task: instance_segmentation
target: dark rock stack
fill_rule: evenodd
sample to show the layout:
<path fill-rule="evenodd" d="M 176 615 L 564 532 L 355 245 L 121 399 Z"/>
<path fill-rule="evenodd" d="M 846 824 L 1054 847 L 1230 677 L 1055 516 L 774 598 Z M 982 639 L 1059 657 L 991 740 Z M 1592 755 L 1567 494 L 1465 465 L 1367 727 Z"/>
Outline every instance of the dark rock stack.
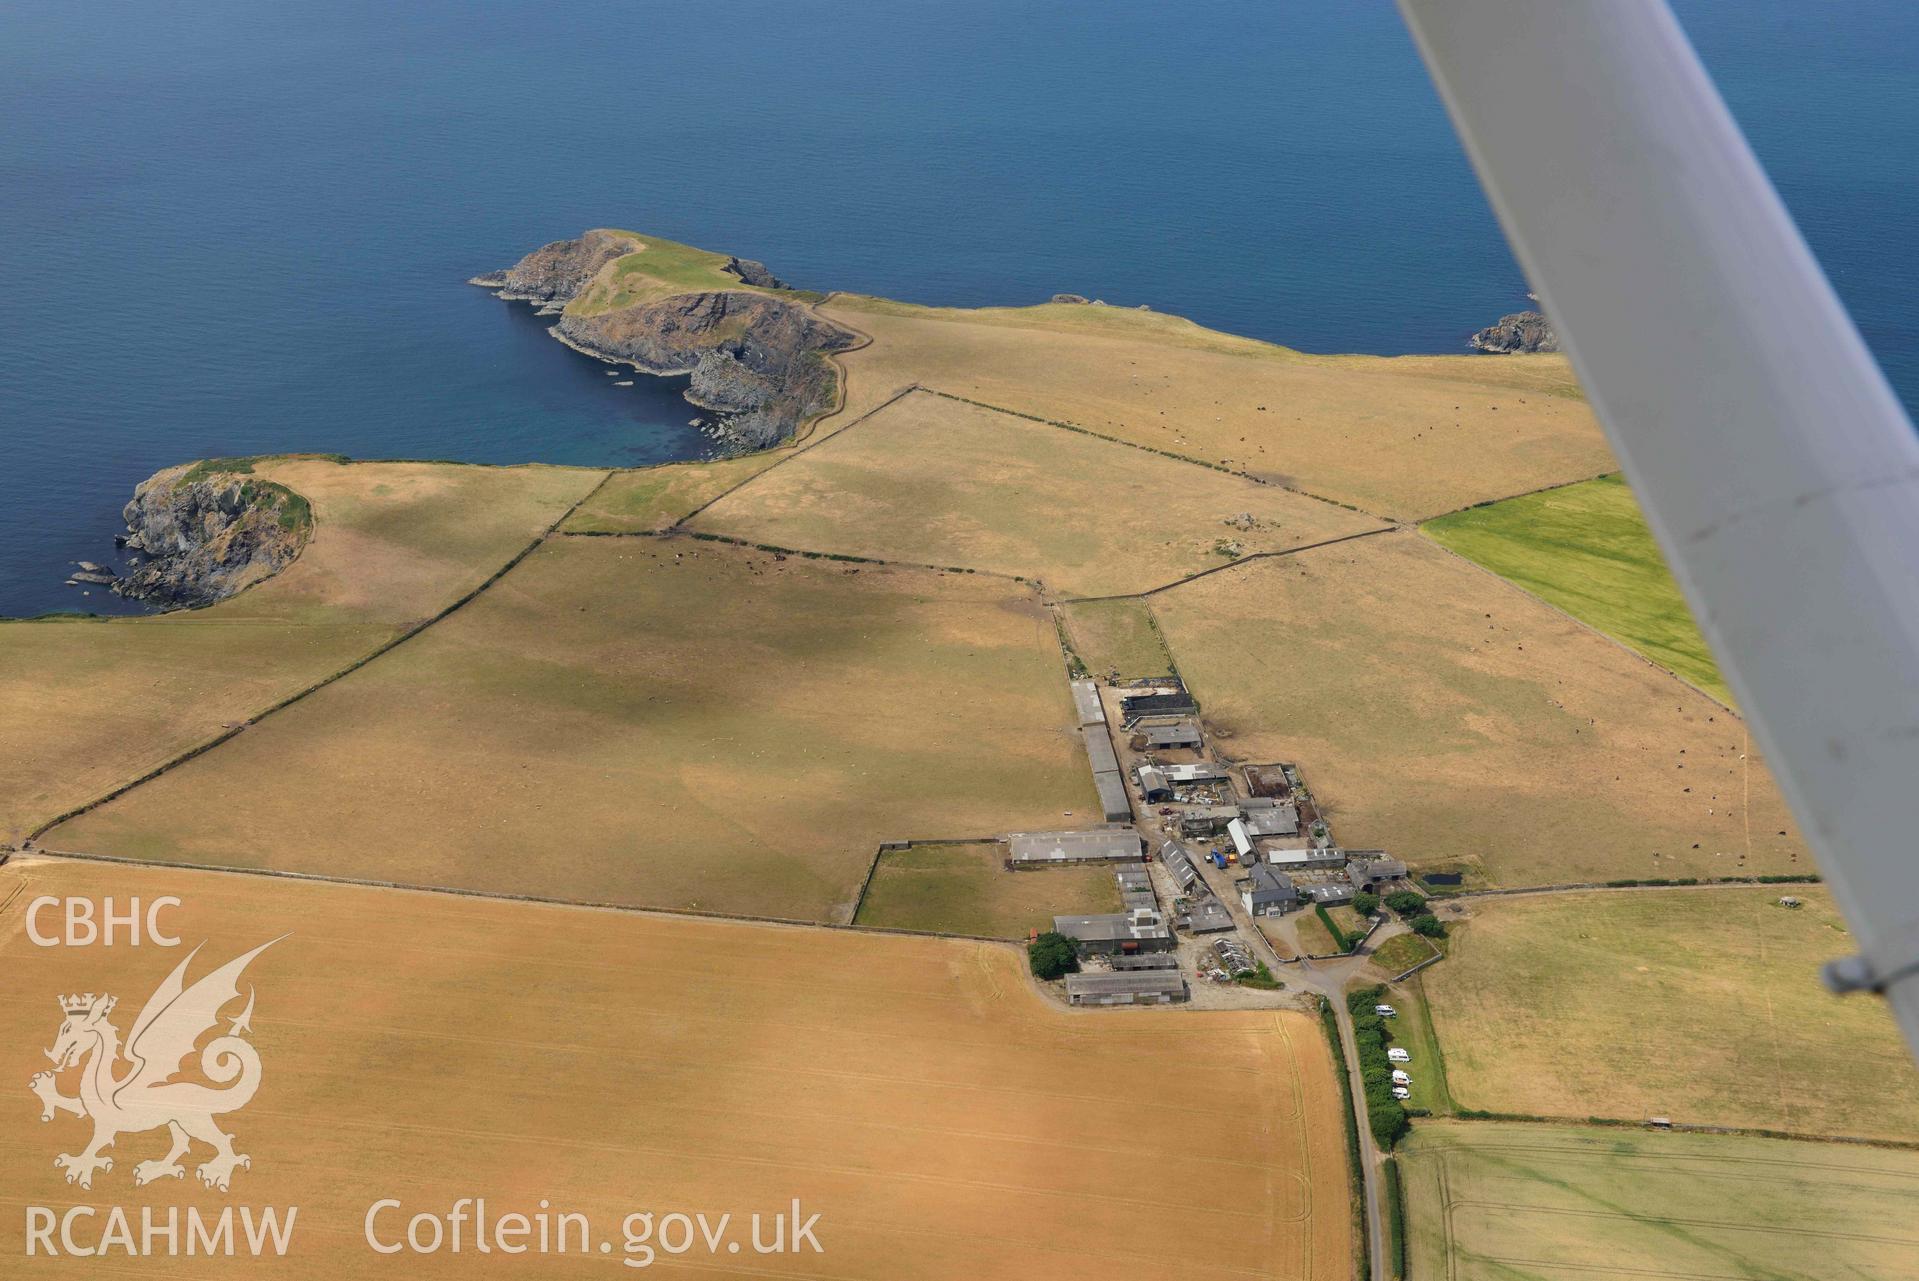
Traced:
<path fill-rule="evenodd" d="M 1553 352 L 1559 349 L 1557 337 L 1546 317 L 1541 312 L 1527 311 L 1503 316 L 1498 322 L 1473 334 L 1468 345 L 1479 351 L 1497 354 L 1508 354 L 1528 352 Z"/>

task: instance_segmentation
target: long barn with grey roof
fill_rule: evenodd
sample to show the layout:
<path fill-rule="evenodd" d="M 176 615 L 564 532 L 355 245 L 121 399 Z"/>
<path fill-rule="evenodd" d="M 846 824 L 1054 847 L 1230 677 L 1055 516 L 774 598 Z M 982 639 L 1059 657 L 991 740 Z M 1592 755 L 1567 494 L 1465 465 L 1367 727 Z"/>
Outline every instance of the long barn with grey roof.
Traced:
<path fill-rule="evenodd" d="M 1096 683 L 1090 679 L 1073 680 L 1070 685 L 1081 727 L 1105 724 L 1105 716 Z"/>
<path fill-rule="evenodd" d="M 1008 864 L 1015 868 L 1035 867 L 1075 863 L 1139 861 L 1143 856 L 1144 844 L 1137 831 L 1129 827 L 1115 827 L 1051 832 L 1009 834 L 1007 838 L 1009 849 Z"/>
<path fill-rule="evenodd" d="M 1177 970 L 1154 969 L 1149 970 L 1089 973 L 1069 975 L 1066 984 L 1069 1003 L 1076 1005 L 1166 1004 L 1188 999 L 1187 983 Z"/>

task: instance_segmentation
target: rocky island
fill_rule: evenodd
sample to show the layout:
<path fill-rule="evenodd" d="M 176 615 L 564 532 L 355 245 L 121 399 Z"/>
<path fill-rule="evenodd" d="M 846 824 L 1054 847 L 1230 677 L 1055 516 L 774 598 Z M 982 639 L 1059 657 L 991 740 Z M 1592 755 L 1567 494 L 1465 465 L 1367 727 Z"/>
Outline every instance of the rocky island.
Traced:
<path fill-rule="evenodd" d="M 101 570 L 85 581 L 106 582 L 116 594 L 167 610 L 211 605 L 279 572 L 297 557 L 311 534 L 311 511 L 305 499 L 283 485 L 250 476 L 251 464 L 243 460 L 214 460 L 163 470 L 140 484 L 123 512 L 129 532 L 123 542 L 128 552 L 141 559 L 129 574 L 115 578 Z"/>
<path fill-rule="evenodd" d="M 1531 310 L 1502 316 L 1495 324 L 1474 332 L 1467 345 L 1478 351 L 1494 354 L 1506 354 L 1540 352 L 1557 352 L 1559 348 L 1557 336 L 1548 319 L 1540 312 Z"/>
<path fill-rule="evenodd" d="M 533 303 L 543 314 L 560 316 L 552 335 L 585 354 L 657 375 L 691 374 L 686 399 L 719 415 L 712 434 L 741 451 L 766 448 L 792 435 L 801 423 L 835 404 L 840 376 L 826 356 L 858 345 L 856 334 L 817 316 L 809 305 L 820 296 L 794 290 L 759 262 L 612 229 L 597 229 L 537 248 L 508 269 L 472 278 L 470 283 L 493 290 L 503 299 Z"/>

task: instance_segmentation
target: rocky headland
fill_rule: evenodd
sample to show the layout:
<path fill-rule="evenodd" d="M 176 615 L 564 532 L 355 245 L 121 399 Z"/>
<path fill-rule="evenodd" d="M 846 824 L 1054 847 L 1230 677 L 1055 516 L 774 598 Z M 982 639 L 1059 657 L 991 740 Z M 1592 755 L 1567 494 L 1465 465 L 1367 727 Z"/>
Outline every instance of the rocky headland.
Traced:
<path fill-rule="evenodd" d="M 709 275 L 718 286 L 730 277 L 751 288 L 657 289 L 633 304 L 589 311 L 569 306 L 625 256 L 646 251 L 644 243 L 624 233 L 599 230 L 541 247 L 505 271 L 472 278 L 471 283 L 496 290 L 502 298 L 535 302 L 545 314 L 559 314 L 553 335 L 583 353 L 656 375 L 692 375 L 685 399 L 720 415 L 711 432 L 735 448 L 764 449 L 794 434 L 801 423 L 833 406 L 837 398 L 838 372 L 827 355 L 857 345 L 856 334 L 820 317 L 761 263 L 734 257 L 715 261 Z"/>
<path fill-rule="evenodd" d="M 1508 354 L 1532 352 L 1557 352 L 1559 348 L 1556 334 L 1547 318 L 1536 310 L 1505 315 L 1494 324 L 1474 333 L 1469 340 L 1469 346 L 1478 351 L 1496 354 Z"/>
<path fill-rule="evenodd" d="M 313 520 L 306 500 L 283 485 L 250 476 L 251 464 L 239 460 L 206 462 L 163 470 L 140 484 L 123 512 L 128 531 L 122 546 L 138 561 L 131 571 L 108 582 L 114 593 L 168 610 L 212 605 L 281 571 L 299 555 L 310 535 Z"/>
<path fill-rule="evenodd" d="M 555 311 L 578 295 L 607 264 L 643 248 L 643 244 L 631 236 L 608 230 L 592 230 L 576 239 L 551 242 L 528 254 L 507 270 L 471 277 L 469 284 L 495 290 L 502 299 L 536 303 L 544 311 Z"/>

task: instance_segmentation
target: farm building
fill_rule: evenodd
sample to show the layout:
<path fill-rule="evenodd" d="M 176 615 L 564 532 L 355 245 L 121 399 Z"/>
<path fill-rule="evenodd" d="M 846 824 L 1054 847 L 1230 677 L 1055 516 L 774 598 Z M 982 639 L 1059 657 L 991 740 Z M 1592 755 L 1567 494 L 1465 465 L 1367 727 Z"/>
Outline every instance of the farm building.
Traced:
<path fill-rule="evenodd" d="M 1351 902 L 1354 892 L 1351 883 L 1343 878 L 1303 887 L 1303 896 L 1320 905 L 1335 906 Z"/>
<path fill-rule="evenodd" d="M 1254 862 L 1254 847 L 1245 823 L 1242 819 L 1235 817 L 1227 823 L 1227 833 L 1233 845 L 1236 854 L 1242 862 Z"/>
<path fill-rule="evenodd" d="M 1266 861 L 1274 866 L 1292 871 L 1307 871 L 1326 870 L 1342 867 L 1347 857 L 1342 851 L 1307 847 L 1289 848 L 1269 846 L 1266 851 Z"/>
<path fill-rule="evenodd" d="M 1053 917 L 1054 930 L 1072 940 L 1084 953 L 1105 955 L 1136 952 L 1170 950 L 1174 944 L 1172 934 L 1156 911 L 1140 910 L 1124 913 Z"/>
<path fill-rule="evenodd" d="M 1407 866 L 1403 861 L 1389 857 L 1380 851 L 1349 852 L 1347 876 L 1356 889 L 1369 890 L 1378 885 L 1402 878 L 1407 874 Z"/>
<path fill-rule="evenodd" d="M 1233 806 L 1201 806 L 1183 810 L 1178 818 L 1182 834 L 1193 835 L 1212 835 L 1226 830 L 1228 824 L 1239 818 L 1239 810 Z"/>
<path fill-rule="evenodd" d="M 1083 727 L 1081 732 L 1104 817 L 1109 822 L 1124 822 L 1133 817 L 1118 760 L 1103 722 Z"/>
<path fill-rule="evenodd" d="M 1204 897 L 1195 899 L 1177 921 L 1179 927 L 1189 933 L 1198 934 L 1221 932 L 1235 928 L 1229 909 L 1215 896 L 1208 892 Z"/>
<path fill-rule="evenodd" d="M 1263 865 L 1254 865 L 1248 877 L 1238 883 L 1243 903 L 1249 913 L 1255 916 L 1285 914 L 1301 904 L 1301 895 L 1288 875 Z"/>
<path fill-rule="evenodd" d="M 1172 799 L 1172 788 L 1170 783 L 1158 768 L 1150 766 L 1139 767 L 1136 775 L 1142 797 L 1147 803 L 1158 803 Z"/>
<path fill-rule="evenodd" d="M 1118 773 L 1120 768 L 1119 762 L 1103 724 L 1082 728 L 1082 735 L 1088 759 L 1095 774 L 1106 773 Z"/>
<path fill-rule="evenodd" d="M 1179 892 L 1185 893 L 1200 881 L 1200 876 L 1189 852 L 1176 841 L 1166 841 L 1160 851 L 1160 859 Z"/>
<path fill-rule="evenodd" d="M 1006 838 L 1009 846 L 1008 864 L 1015 868 L 1038 867 L 1077 863 L 1139 861 L 1143 855 L 1143 843 L 1137 832 L 1130 828 L 1116 827 L 1040 833 L 1013 833 Z"/>
<path fill-rule="evenodd" d="M 1188 693 L 1181 692 L 1159 693 L 1127 696 L 1121 699 L 1122 712 L 1128 722 L 1140 716 L 1158 715 L 1172 715 L 1191 716 L 1198 712 L 1197 706 Z"/>
<path fill-rule="evenodd" d="M 1255 838 L 1298 835 L 1299 829 L 1299 818 L 1296 806 L 1290 802 L 1279 803 L 1271 802 L 1263 804 L 1251 803 L 1241 805 L 1240 816 L 1248 833 Z"/>
<path fill-rule="evenodd" d="M 1179 961 L 1173 954 L 1165 952 L 1157 952 L 1115 956 L 1111 959 L 1110 963 L 1115 971 L 1164 970 L 1178 970 Z"/>
<path fill-rule="evenodd" d="M 1082 679 L 1071 681 L 1071 689 L 1077 712 L 1079 724 L 1083 727 L 1105 725 L 1105 716 L 1095 681 Z"/>
<path fill-rule="evenodd" d="M 1180 718 L 1169 724 L 1145 726 L 1140 729 L 1145 739 L 1145 749 L 1151 751 L 1181 749 L 1198 749 L 1203 741 L 1198 722 L 1190 718 Z"/>
<path fill-rule="evenodd" d="M 1151 892 L 1152 888 L 1150 875 L 1144 867 L 1121 867 L 1115 871 L 1115 878 L 1121 893 L 1136 892 Z"/>
<path fill-rule="evenodd" d="M 1230 777 L 1225 770 L 1215 765 L 1204 762 L 1188 764 L 1168 764 L 1155 767 L 1168 783 L 1175 785 L 1223 781 Z"/>
<path fill-rule="evenodd" d="M 1187 1000 L 1188 990 L 1184 978 L 1175 970 L 1144 970 L 1142 971 L 1075 974 L 1067 977 L 1067 993 L 1069 1002 L 1074 1005 L 1166 1004 Z"/>

